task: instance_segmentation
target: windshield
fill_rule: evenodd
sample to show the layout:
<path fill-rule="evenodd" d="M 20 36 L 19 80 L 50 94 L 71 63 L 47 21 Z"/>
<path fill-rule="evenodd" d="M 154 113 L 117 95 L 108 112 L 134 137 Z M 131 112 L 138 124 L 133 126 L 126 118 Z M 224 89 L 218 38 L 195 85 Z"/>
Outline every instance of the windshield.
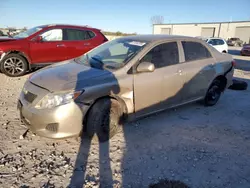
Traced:
<path fill-rule="evenodd" d="M 133 57 L 140 51 L 144 48 L 147 43 L 143 41 L 134 40 L 130 39 L 125 39 L 119 38 L 121 39 L 116 39 L 106 43 L 96 48 L 82 56 L 76 59 L 76 62 L 85 64 L 95 68 L 102 69 L 109 69 L 114 70 L 118 69 L 122 67 Z"/>
<path fill-rule="evenodd" d="M 20 33 L 12 37 L 17 38 L 24 38 L 28 37 L 37 32 L 39 31 L 44 27 L 36 27 L 32 28 L 26 31 Z"/>

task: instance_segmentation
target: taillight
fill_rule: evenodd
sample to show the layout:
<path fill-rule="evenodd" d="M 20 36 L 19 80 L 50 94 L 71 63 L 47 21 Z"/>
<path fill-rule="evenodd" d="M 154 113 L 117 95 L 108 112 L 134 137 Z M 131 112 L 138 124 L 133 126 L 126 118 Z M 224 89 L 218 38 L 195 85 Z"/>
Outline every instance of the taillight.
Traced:
<path fill-rule="evenodd" d="M 232 66 L 235 67 L 236 65 L 236 61 L 234 59 L 232 62 Z"/>
<path fill-rule="evenodd" d="M 100 33 L 104 39 L 103 40 L 104 43 L 109 41 L 106 37 L 101 31 Z"/>

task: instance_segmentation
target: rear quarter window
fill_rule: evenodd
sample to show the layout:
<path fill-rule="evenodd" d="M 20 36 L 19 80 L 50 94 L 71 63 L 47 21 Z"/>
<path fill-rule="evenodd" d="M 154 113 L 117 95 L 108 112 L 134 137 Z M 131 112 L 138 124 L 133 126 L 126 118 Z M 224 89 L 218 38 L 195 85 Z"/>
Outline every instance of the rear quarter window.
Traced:
<path fill-rule="evenodd" d="M 94 38 L 95 37 L 95 33 L 91 31 L 87 31 L 89 36 L 91 37 L 89 38 Z"/>
<path fill-rule="evenodd" d="M 77 29 L 70 29 L 66 28 L 68 29 L 64 29 L 64 40 L 70 40 L 74 41 L 87 40 L 91 38 L 94 38 L 90 36 L 90 31 Z M 93 35 L 96 35 L 93 33 L 92 31 Z"/>
<path fill-rule="evenodd" d="M 209 58 L 213 56 L 211 54 L 208 50 L 204 45 L 198 42 L 186 41 L 182 41 L 183 51 L 184 49 L 185 60 L 186 62 Z"/>

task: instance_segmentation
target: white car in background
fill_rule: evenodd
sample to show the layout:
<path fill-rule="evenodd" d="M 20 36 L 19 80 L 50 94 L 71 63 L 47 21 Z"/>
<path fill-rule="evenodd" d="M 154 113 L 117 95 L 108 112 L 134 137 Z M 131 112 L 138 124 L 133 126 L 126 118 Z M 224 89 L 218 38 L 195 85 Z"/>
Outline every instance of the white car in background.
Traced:
<path fill-rule="evenodd" d="M 223 53 L 227 53 L 228 51 L 228 47 L 227 43 L 224 39 L 220 38 L 211 37 L 207 38 L 201 37 L 196 37 L 199 38 L 205 41 L 216 49 L 220 52 Z"/>

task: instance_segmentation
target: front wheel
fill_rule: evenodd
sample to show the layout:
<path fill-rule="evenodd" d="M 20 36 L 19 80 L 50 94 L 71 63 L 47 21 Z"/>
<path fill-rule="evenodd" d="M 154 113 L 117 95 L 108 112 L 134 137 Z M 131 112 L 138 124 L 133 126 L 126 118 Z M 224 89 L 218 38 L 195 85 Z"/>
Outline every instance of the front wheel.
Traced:
<path fill-rule="evenodd" d="M 0 65 L 0 68 L 1 72 L 8 76 L 12 77 L 16 77 L 24 75 L 27 72 L 28 68 L 28 64 L 25 58 L 17 54 L 10 54 L 5 56 Z"/>
<path fill-rule="evenodd" d="M 214 106 L 218 101 L 220 97 L 222 92 L 220 86 L 220 82 L 219 80 L 215 80 L 211 85 L 207 92 L 207 93 L 205 97 L 205 101 L 204 101 L 206 106 Z"/>
<path fill-rule="evenodd" d="M 99 100 L 93 105 L 88 114 L 87 119 L 87 125 L 86 130 L 89 137 L 92 138 L 94 136 L 98 138 L 99 142 L 103 142 L 107 141 L 114 136 L 117 132 L 119 127 L 122 123 L 122 118 L 123 112 L 120 104 L 117 100 L 109 98 L 105 98 Z"/>

